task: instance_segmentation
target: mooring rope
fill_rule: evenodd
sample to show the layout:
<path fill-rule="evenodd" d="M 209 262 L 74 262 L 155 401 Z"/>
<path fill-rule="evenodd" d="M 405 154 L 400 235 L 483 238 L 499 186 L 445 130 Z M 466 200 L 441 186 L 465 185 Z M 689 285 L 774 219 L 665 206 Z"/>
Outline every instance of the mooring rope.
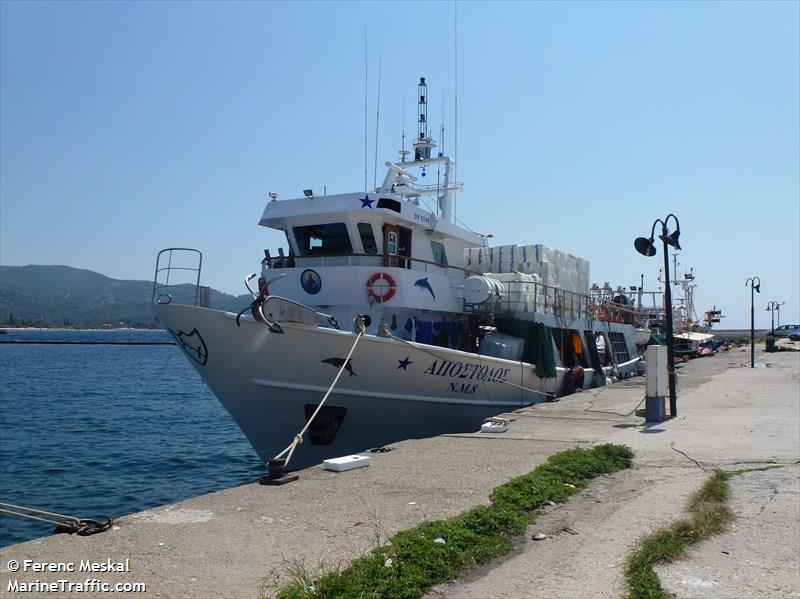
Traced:
<path fill-rule="evenodd" d="M 0 514 L 22 518 L 47 524 L 57 527 L 55 532 L 74 534 L 81 536 L 86 536 L 105 531 L 112 526 L 113 522 L 110 518 L 105 522 L 89 519 L 83 519 L 76 517 L 8 503 L 0 502 Z"/>
<path fill-rule="evenodd" d="M 294 436 L 293 441 L 281 452 L 274 457 L 273 460 L 278 460 L 288 453 L 284 466 L 288 464 L 297 446 L 302 443 L 304 434 L 308 429 L 323 406 L 349 363 L 351 357 L 365 331 L 365 327 L 362 321 L 357 324 L 357 334 L 352 346 L 343 363 L 321 401 L 314 412 L 300 432 Z"/>

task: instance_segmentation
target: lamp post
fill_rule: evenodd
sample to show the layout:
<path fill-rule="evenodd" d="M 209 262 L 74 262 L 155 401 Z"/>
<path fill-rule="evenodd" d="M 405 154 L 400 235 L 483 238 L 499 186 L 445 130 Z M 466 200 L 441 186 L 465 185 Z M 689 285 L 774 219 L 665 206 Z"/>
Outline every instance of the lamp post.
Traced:
<path fill-rule="evenodd" d="M 786 302 L 781 302 L 776 306 L 777 314 L 777 325 L 780 326 L 780 306 L 784 305 L 785 303 Z"/>
<path fill-rule="evenodd" d="M 778 302 L 774 300 L 768 303 L 766 310 L 771 312 L 771 334 L 774 339 L 775 321 L 775 311 L 778 311 L 778 319 L 779 315 L 780 306 L 786 302 Z M 780 325 L 779 319 L 777 324 Z"/>
<path fill-rule="evenodd" d="M 677 250 L 682 249 L 679 243 L 680 227 L 679 221 L 674 214 L 669 214 L 664 220 L 656 219 L 653 224 L 649 238 L 639 237 L 634 241 L 634 246 L 639 253 L 647 257 L 653 257 L 657 251 L 654 243 L 655 225 L 661 223 L 661 233 L 658 238 L 663 241 L 664 259 L 664 298 L 666 325 L 668 380 L 670 403 L 670 418 L 675 418 L 677 414 L 676 379 L 675 371 L 672 304 L 668 248 L 669 244 Z M 675 219 L 675 232 L 669 233 L 667 225 L 670 218 Z"/>
<path fill-rule="evenodd" d="M 754 291 L 760 293 L 760 278 L 757 276 L 746 279 L 746 286 L 750 285 L 751 291 L 751 325 L 750 329 L 751 345 L 751 368 L 754 368 Z"/>

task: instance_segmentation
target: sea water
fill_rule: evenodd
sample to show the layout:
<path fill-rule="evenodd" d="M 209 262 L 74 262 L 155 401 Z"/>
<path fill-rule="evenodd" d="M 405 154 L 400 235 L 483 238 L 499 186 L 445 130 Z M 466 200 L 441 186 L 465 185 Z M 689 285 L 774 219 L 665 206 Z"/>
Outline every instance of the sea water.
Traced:
<path fill-rule="evenodd" d="M 86 518 L 103 519 L 135 512 L 254 480 L 266 472 L 239 429 L 174 345 L 49 345 L 0 343 L 0 501 Z M 172 341 L 163 331 L 13 331 L 0 336 L 0 342 L 30 339 L 84 341 Z M 0 514 L 0 547 L 50 534 L 53 528 Z"/>

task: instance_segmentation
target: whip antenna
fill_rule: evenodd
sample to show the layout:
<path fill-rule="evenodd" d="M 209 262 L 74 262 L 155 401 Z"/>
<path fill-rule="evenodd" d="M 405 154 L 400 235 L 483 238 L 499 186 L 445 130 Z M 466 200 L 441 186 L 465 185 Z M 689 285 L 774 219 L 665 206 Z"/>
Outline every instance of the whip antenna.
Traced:
<path fill-rule="evenodd" d="M 445 155 L 445 126 L 444 122 L 445 108 L 445 97 L 444 90 L 442 90 L 442 119 L 440 127 L 440 151 L 437 156 L 441 157 Z M 440 180 L 441 174 L 441 163 L 437 163 L 437 193 L 436 212 L 437 218 L 440 214 L 440 211 L 442 199 L 441 184 Z"/>
<path fill-rule="evenodd" d="M 376 120 L 375 137 L 374 169 L 373 180 L 373 189 L 377 189 L 377 154 L 378 150 L 379 128 L 380 104 L 381 80 L 382 57 L 379 57 L 379 68 L 378 77 L 377 98 Z"/>
<path fill-rule="evenodd" d="M 366 194 L 368 190 L 367 186 L 368 168 L 368 149 L 367 134 L 368 122 L 368 71 L 367 48 L 367 26 L 365 22 L 364 27 L 364 78 L 365 82 L 364 87 L 364 189 Z"/>
<path fill-rule="evenodd" d="M 454 95 L 454 156 L 453 177 L 454 183 L 458 181 L 457 177 L 458 159 L 458 29 L 457 8 L 458 4 L 455 0 L 453 4 L 454 10 L 454 86 L 455 90 Z M 453 202 L 454 218 L 457 215 L 456 192 L 453 192 Z"/>
<path fill-rule="evenodd" d="M 400 154 L 401 158 L 401 162 L 405 162 L 407 156 L 409 152 L 405 148 L 405 96 L 402 99 L 402 142 Z"/>

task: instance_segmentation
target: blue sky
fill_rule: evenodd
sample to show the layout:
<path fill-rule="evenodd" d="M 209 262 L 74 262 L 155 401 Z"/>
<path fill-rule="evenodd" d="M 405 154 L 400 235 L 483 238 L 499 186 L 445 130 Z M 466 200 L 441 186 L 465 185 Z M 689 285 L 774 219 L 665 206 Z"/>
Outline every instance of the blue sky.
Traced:
<path fill-rule="evenodd" d="M 378 61 L 382 63 L 379 164 L 398 155 L 404 103 L 406 134 L 414 134 L 416 84 L 421 75 L 429 81 L 429 122 L 445 124 L 445 150 L 454 152 L 454 4 L 449 2 L 141 3 L 1 2 L 0 7 L 0 264 L 63 264 L 95 270 L 117 278 L 152 279 L 155 254 L 161 247 L 184 245 L 205 250 L 204 282 L 240 294 L 244 275 L 257 269 L 263 248 L 278 248 L 282 237 L 256 225 L 270 190 L 287 199 L 308 188 L 336 193 L 364 188 L 364 25 L 368 29 L 369 181 L 372 185 Z M 756 326 L 769 327 L 768 300 L 784 301 L 781 322 L 800 322 L 800 2 L 458 3 L 458 172 L 467 189 L 458 200 L 457 216 L 476 230 L 493 234 L 495 243 L 544 243 L 590 259 L 594 282 L 633 285 L 644 272 L 646 287 L 655 288 L 661 257 L 645 259 L 634 251 L 631 240 L 648 232 L 653 221 L 674 212 L 681 221 L 681 270 L 695 267 L 698 313 L 714 304 L 726 310 L 725 329 L 749 326 L 748 276 L 759 275 L 763 293 L 757 297 Z"/>

